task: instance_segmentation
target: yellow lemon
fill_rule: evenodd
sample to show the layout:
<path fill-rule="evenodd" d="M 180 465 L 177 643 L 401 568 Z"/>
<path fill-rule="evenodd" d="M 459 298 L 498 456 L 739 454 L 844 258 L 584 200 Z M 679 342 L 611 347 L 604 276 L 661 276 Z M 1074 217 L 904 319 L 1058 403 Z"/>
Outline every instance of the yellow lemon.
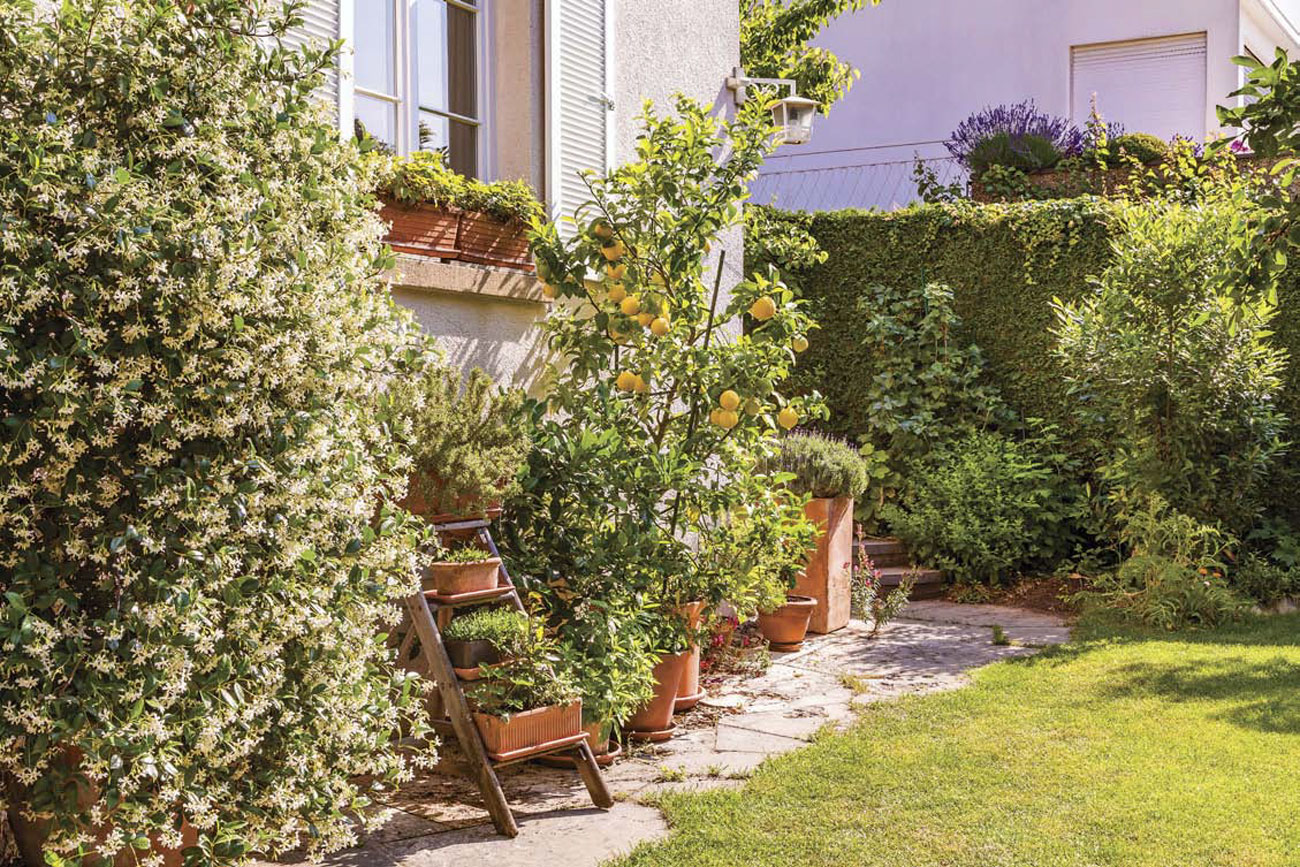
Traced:
<path fill-rule="evenodd" d="M 636 317 L 639 325 L 646 327 L 650 325 L 654 320 L 656 318 L 654 314 L 649 312 L 640 312 Z"/>
<path fill-rule="evenodd" d="M 719 396 L 719 404 L 724 410 L 733 411 L 739 408 L 740 402 L 740 396 L 733 390 L 727 389 Z"/>
<path fill-rule="evenodd" d="M 633 372 L 624 370 L 617 377 L 615 384 L 619 390 L 627 392 L 633 391 L 636 387 L 636 383 L 638 378 Z"/>
<path fill-rule="evenodd" d="M 719 419 L 719 414 L 724 411 L 719 408 L 713 408 L 709 415 L 709 421 L 716 426 L 721 426 Z"/>
<path fill-rule="evenodd" d="M 612 280 L 621 280 L 624 276 L 626 272 L 626 265 L 621 263 L 619 264 L 608 264 L 606 267 L 606 275 Z"/>
<path fill-rule="evenodd" d="M 785 407 L 778 413 L 777 420 L 780 425 L 788 431 L 797 425 L 799 421 L 798 413 L 793 409 L 789 407 Z"/>
<path fill-rule="evenodd" d="M 620 304 L 620 309 L 624 315 L 631 316 L 635 316 L 640 310 L 640 302 L 638 296 L 628 296 L 623 299 Z"/>
<path fill-rule="evenodd" d="M 628 296 L 624 286 L 621 282 L 617 282 L 610 285 L 608 293 L 609 300 L 614 303 L 620 303 Z"/>
<path fill-rule="evenodd" d="M 665 317 L 661 316 L 653 319 L 650 325 L 650 329 L 653 334 L 660 337 L 664 336 L 670 331 L 670 321 Z"/>
<path fill-rule="evenodd" d="M 776 306 L 774 300 L 769 296 L 762 296 L 754 302 L 750 309 L 750 315 L 759 320 L 767 320 L 773 317 L 776 311 Z"/>
<path fill-rule="evenodd" d="M 603 246 L 601 252 L 608 262 L 613 262 L 619 260 L 626 254 L 626 247 L 622 241 L 619 240 Z"/>
<path fill-rule="evenodd" d="M 718 409 L 717 425 L 729 430 L 738 425 L 739 417 L 734 410 Z"/>
<path fill-rule="evenodd" d="M 762 409 L 761 403 L 757 399 L 750 397 L 745 403 L 745 412 L 755 416 L 760 413 Z"/>
<path fill-rule="evenodd" d="M 644 393 L 648 391 L 648 384 L 638 373 L 634 376 L 634 380 L 633 390 L 638 393 Z"/>
<path fill-rule="evenodd" d="M 605 219 L 596 219 L 591 223 L 590 230 L 592 235 L 603 241 L 608 240 L 613 237 L 613 229 Z"/>
<path fill-rule="evenodd" d="M 794 339 L 792 347 L 796 353 L 802 353 L 809 347 L 809 341 L 804 337 L 801 336 Z"/>
<path fill-rule="evenodd" d="M 557 288 L 553 285 L 545 282 L 542 286 L 542 294 L 549 299 L 554 299 L 557 295 Z"/>

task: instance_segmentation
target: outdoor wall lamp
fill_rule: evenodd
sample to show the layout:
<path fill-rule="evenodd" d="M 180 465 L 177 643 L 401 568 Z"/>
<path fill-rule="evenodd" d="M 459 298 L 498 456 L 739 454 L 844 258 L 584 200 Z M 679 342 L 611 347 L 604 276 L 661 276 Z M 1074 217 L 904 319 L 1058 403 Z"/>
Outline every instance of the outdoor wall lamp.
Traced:
<path fill-rule="evenodd" d="M 734 67 L 732 76 L 726 77 L 725 86 L 734 92 L 736 105 L 742 105 L 747 98 L 747 86 L 755 85 L 789 86 L 790 95 L 773 101 L 770 105 L 774 124 L 779 131 L 778 136 L 781 144 L 803 144 L 810 140 L 814 114 L 818 106 L 817 101 L 796 95 L 796 82 L 788 79 L 755 78 L 745 76 L 743 67 Z"/>

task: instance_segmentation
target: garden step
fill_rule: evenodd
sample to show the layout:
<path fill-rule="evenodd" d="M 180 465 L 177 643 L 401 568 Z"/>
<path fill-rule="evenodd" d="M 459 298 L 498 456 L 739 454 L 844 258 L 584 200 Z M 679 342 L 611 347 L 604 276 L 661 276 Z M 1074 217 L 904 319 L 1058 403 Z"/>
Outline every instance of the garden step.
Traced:
<path fill-rule="evenodd" d="M 867 539 L 859 543 L 860 547 L 870 558 L 875 566 L 879 568 L 911 565 L 911 559 L 906 547 L 900 540 L 889 538 Z"/>
<path fill-rule="evenodd" d="M 914 576 L 915 582 L 909 599 L 924 599 L 935 598 L 942 595 L 945 585 L 943 572 L 933 569 L 908 566 L 892 566 L 883 568 L 879 567 L 881 590 L 887 592 L 901 585 L 908 576 Z"/>

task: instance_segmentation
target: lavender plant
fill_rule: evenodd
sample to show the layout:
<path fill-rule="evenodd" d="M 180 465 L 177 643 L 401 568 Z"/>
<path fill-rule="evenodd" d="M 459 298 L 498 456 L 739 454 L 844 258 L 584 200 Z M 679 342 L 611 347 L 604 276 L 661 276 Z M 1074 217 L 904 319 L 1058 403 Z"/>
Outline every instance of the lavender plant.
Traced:
<path fill-rule="evenodd" d="M 1063 157 L 1074 156 L 1083 152 L 1086 139 L 1085 132 L 1068 119 L 1051 115 L 1036 108 L 1032 99 L 1015 104 L 984 107 L 959 124 L 946 143 L 947 150 L 969 169 L 977 170 L 1000 159 L 1031 163 L 1028 168 L 1048 167 Z"/>

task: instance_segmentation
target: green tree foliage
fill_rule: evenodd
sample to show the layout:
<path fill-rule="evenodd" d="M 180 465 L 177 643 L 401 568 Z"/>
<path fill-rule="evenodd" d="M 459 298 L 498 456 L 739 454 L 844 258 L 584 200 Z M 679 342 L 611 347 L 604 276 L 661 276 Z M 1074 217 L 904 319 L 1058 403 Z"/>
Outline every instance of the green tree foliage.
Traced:
<path fill-rule="evenodd" d="M 748 76 L 792 79 L 798 82 L 798 94 L 818 101 L 822 114 L 829 113 L 831 106 L 845 96 L 860 73 L 827 49 L 809 44 L 832 20 L 841 15 L 877 5 L 881 0 L 740 0 L 741 18 L 741 60 Z"/>
<path fill-rule="evenodd" d="M 381 631 L 414 585 L 415 535 L 409 517 L 387 505 L 403 494 L 406 469 L 389 388 L 424 356 L 423 340 L 377 279 L 385 263 L 365 165 L 310 97 L 332 54 L 288 50 L 280 40 L 299 16 L 279 3 L 224 0 L 38 3 L 0 3 L 0 477 L 0 775 L 8 779 L 7 806 L 52 823 L 46 857 L 76 859 L 93 850 L 111 856 L 127 846 L 180 845 L 182 820 L 197 833 L 197 862 L 223 864 L 304 844 L 316 853 L 352 842 L 354 809 L 366 803 L 362 778 L 382 783 L 410 775 L 409 763 L 391 747 L 400 731 L 422 731 L 414 683 L 393 671 Z"/>

